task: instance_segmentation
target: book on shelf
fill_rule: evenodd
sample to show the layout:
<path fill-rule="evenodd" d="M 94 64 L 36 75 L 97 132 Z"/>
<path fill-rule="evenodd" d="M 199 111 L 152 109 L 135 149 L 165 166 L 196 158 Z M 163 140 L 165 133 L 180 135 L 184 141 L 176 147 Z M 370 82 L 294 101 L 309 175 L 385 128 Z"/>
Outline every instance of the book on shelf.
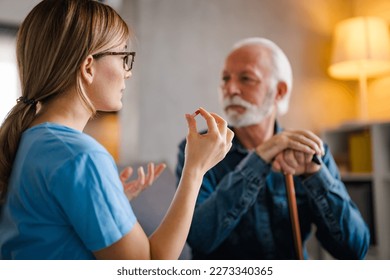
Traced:
<path fill-rule="evenodd" d="M 353 173 L 367 173 L 372 172 L 372 167 L 371 144 L 371 136 L 369 130 L 365 130 L 357 132 L 352 133 L 348 136 L 349 158 L 349 171 Z"/>

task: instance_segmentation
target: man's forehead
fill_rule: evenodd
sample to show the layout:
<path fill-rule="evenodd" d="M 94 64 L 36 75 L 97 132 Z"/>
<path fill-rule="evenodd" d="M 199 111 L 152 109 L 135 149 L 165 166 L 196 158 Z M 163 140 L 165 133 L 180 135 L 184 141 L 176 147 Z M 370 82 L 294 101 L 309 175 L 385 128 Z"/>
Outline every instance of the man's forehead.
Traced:
<path fill-rule="evenodd" d="M 266 65 L 270 65 L 271 54 L 268 49 L 263 46 L 259 45 L 248 45 L 239 48 L 231 52 L 227 57 L 225 63 L 225 68 L 227 67 L 242 68 L 242 71 L 246 70 L 250 71 L 256 69 L 261 68 Z"/>

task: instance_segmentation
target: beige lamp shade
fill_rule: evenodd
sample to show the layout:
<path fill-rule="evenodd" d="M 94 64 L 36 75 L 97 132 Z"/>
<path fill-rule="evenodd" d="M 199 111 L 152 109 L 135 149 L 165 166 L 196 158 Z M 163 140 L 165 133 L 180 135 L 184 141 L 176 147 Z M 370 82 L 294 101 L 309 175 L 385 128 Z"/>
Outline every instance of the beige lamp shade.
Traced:
<path fill-rule="evenodd" d="M 333 40 L 333 49 L 331 65 L 328 70 L 330 76 L 340 79 L 359 79 L 362 75 L 368 78 L 390 71 L 390 40 L 388 30 L 388 24 L 384 19 L 376 17 L 355 17 L 340 22 L 336 27 Z"/>

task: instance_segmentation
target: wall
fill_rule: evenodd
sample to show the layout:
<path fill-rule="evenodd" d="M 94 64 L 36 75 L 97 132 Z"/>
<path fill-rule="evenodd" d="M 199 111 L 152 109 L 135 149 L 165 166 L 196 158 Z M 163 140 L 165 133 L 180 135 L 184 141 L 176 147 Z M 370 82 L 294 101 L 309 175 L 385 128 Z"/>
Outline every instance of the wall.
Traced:
<path fill-rule="evenodd" d="M 21 1 L 7 0 L 0 0 L 0 23 L 15 24 L 19 24 L 33 7 L 41 1 L 39 0 L 25 0 Z"/>
<path fill-rule="evenodd" d="M 120 113 L 122 126 L 121 163 L 125 164 L 152 161 L 166 161 L 170 169 L 174 170 L 178 143 L 185 137 L 187 131 L 184 114 L 193 111 L 200 106 L 221 114 L 217 91 L 220 80 L 220 73 L 224 58 L 234 42 L 248 36 L 263 36 L 272 39 L 283 48 L 291 61 L 295 79 L 290 111 L 281 121 L 285 127 L 311 129 L 319 132 L 322 128 L 338 124 L 353 117 L 355 113 L 353 86 L 327 77 L 327 69 L 330 58 L 331 38 L 334 26 L 340 20 L 352 15 L 352 1 L 324 0 L 307 1 L 285 0 L 240 0 L 140 0 L 138 1 L 124 1 L 121 11 L 126 20 L 134 27 L 136 37 L 132 46 L 137 52 L 132 79 L 128 83 L 128 90 L 124 98 L 124 108 Z M 319 254 L 315 242 L 309 246 L 314 257 Z M 154 205 L 163 204 L 153 199 Z"/>
<path fill-rule="evenodd" d="M 0 26 L 0 83 L 1 87 L 0 94 L 0 124 L 15 103 L 18 96 L 19 81 L 17 75 L 17 68 L 15 63 L 16 59 L 15 54 L 15 37 L 13 32 L 5 31 Z"/>
<path fill-rule="evenodd" d="M 128 163 L 142 161 L 165 161 L 172 169 L 176 161 L 177 145 L 186 134 L 187 129 L 184 114 L 202 106 L 209 110 L 222 113 L 219 106 L 217 90 L 220 78 L 220 72 L 224 57 L 236 40 L 251 36 L 263 36 L 272 39 L 283 48 L 292 62 L 295 79 L 290 113 L 280 121 L 287 127 L 309 129 L 319 132 L 323 127 L 332 126 L 352 118 L 355 112 L 354 95 L 351 88 L 348 84 L 329 78 L 326 72 L 330 57 L 331 37 L 334 25 L 340 20 L 350 16 L 352 12 L 352 1 L 322 0 L 309 1 L 279 0 L 270 1 L 248 0 L 243 1 L 229 0 L 139 0 L 137 1 L 124 1 L 121 11 L 124 15 L 133 14 L 136 39 L 133 47 L 137 52 L 133 80 L 129 82 L 135 91 L 127 92 L 122 118 L 123 135 L 121 163 Z M 134 118 L 130 118 L 131 111 Z"/>
<path fill-rule="evenodd" d="M 176 161 L 176 147 L 187 132 L 184 114 L 192 111 L 201 106 L 221 114 L 218 99 L 217 89 L 219 84 L 220 72 L 224 57 L 234 42 L 247 36 L 264 36 L 273 40 L 283 48 L 291 61 L 294 73 L 294 86 L 289 113 L 280 120 L 285 127 L 311 129 L 318 133 L 324 128 L 337 125 L 356 118 L 356 104 L 357 83 L 334 80 L 328 77 L 326 70 L 329 63 L 332 31 L 336 23 L 345 18 L 357 15 L 374 15 L 383 17 L 390 21 L 390 2 L 385 0 L 366 1 L 362 0 L 337 1 L 333 0 L 296 1 L 292 0 L 247 0 L 243 1 L 229 0 L 109 0 L 135 30 L 135 38 L 133 48 L 137 51 L 137 55 L 132 79 L 127 84 L 124 108 L 119 114 L 121 132 L 107 135 L 121 135 L 121 139 L 110 139 L 119 146 L 119 163 L 124 164 L 149 161 L 166 161 L 172 170 Z M 389 119 L 390 105 L 387 90 L 390 84 L 390 75 L 384 75 L 383 77 L 369 80 L 368 108 L 370 119 L 381 120 Z M 20 1 L 0 0 L 0 23 L 18 24 L 39 0 Z"/>
<path fill-rule="evenodd" d="M 132 79 L 127 83 L 127 90 L 124 100 L 124 107 L 120 114 L 120 133 L 106 133 L 119 146 L 119 163 L 126 164 L 149 161 L 166 161 L 172 170 L 176 161 L 176 145 L 183 139 L 187 131 L 184 114 L 193 111 L 200 106 L 215 112 L 222 114 L 219 106 L 217 89 L 219 84 L 220 72 L 224 57 L 234 42 L 245 37 L 254 36 L 263 36 L 272 39 L 283 48 L 291 61 L 294 73 L 294 86 L 289 114 L 280 119 L 284 127 L 311 129 L 318 133 L 325 127 L 334 126 L 354 118 L 355 114 L 356 91 L 355 84 L 331 79 L 326 72 L 330 57 L 331 35 L 335 24 L 340 20 L 362 12 L 390 17 L 389 4 L 383 0 L 370 1 L 354 0 L 343 1 L 331 0 L 298 1 L 292 0 L 247 0 L 243 1 L 231 0 L 109 0 L 134 29 L 135 37 L 133 48 L 137 51 L 135 66 Z M 8 0 L 0 0 L 0 22 L 18 24 L 38 1 L 34 0 L 19 2 Z M 388 110 L 384 88 L 389 85 L 390 81 L 385 79 L 370 83 L 370 90 L 378 101 L 374 103 L 370 100 L 369 106 L 386 117 Z M 121 139 L 113 139 L 111 135 L 121 135 Z"/>

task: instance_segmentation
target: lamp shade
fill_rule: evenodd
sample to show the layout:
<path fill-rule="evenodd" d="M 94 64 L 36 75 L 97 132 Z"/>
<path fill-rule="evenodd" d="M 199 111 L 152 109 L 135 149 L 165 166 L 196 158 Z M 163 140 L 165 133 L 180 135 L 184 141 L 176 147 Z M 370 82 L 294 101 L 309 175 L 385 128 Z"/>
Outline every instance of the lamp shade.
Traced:
<path fill-rule="evenodd" d="M 342 21 L 337 24 L 334 34 L 332 59 L 331 64 L 328 69 L 329 75 L 335 78 L 344 79 L 357 79 L 363 75 L 366 77 L 372 77 L 390 71 L 390 40 L 388 30 L 388 24 L 384 19 L 376 17 L 355 17 Z"/>

